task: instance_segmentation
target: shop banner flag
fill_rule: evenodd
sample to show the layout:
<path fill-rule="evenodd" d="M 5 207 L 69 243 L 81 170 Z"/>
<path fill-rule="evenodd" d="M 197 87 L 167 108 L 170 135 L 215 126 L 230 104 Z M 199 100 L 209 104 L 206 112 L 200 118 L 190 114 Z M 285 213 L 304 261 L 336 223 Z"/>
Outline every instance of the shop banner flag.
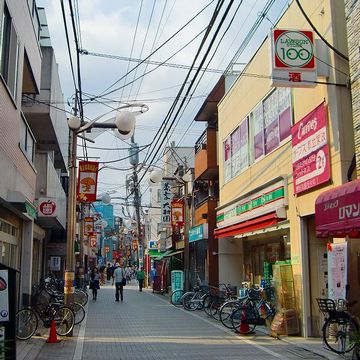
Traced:
<path fill-rule="evenodd" d="M 82 202 L 96 202 L 97 181 L 98 171 L 98 167 L 99 163 L 95 162 L 81 161 L 79 163 L 79 171 L 77 187 L 77 201 Z"/>

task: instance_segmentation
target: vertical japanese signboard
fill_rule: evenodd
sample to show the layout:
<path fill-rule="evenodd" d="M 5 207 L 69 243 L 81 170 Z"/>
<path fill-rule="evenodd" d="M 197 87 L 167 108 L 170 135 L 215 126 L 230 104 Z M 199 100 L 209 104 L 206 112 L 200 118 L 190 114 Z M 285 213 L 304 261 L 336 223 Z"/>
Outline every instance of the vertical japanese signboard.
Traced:
<path fill-rule="evenodd" d="M 162 181 L 161 184 L 161 224 L 163 225 L 170 226 L 171 224 L 171 206 L 172 196 L 171 185 L 169 181 Z"/>
<path fill-rule="evenodd" d="M 312 31 L 304 30 L 295 30 L 273 29 L 271 36 L 271 55 L 272 77 L 271 86 L 278 87 L 282 86 L 289 87 L 314 87 L 317 80 L 314 44 L 314 35 Z"/>
<path fill-rule="evenodd" d="M 97 182 L 98 170 L 98 162 L 79 161 L 79 171 L 77 187 L 77 201 L 82 202 L 92 202 L 96 201 Z"/>
<path fill-rule="evenodd" d="M 173 200 L 171 203 L 171 209 L 172 225 L 175 226 L 180 226 L 180 227 L 184 225 L 184 202 L 181 200 Z"/>
<path fill-rule="evenodd" d="M 294 185 L 294 193 L 298 194 L 309 189 L 326 182 L 330 179 L 330 170 L 329 151 L 327 137 L 327 115 L 325 105 L 322 103 L 292 127 L 292 158 Z"/>

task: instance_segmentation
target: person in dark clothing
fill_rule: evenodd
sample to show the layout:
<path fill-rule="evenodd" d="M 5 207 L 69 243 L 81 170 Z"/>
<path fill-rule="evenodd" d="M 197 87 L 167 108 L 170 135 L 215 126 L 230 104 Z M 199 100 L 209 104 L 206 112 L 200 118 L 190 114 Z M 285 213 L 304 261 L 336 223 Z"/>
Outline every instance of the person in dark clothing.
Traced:
<path fill-rule="evenodd" d="M 97 268 L 95 268 L 97 267 L 93 268 L 90 277 L 90 289 L 92 290 L 93 300 L 96 301 L 97 299 L 97 292 L 99 288 L 100 290 L 100 275 Z"/>
<path fill-rule="evenodd" d="M 112 277 L 112 272 L 111 265 L 109 262 L 107 265 L 106 271 L 107 277 L 107 281 L 110 281 Z"/>

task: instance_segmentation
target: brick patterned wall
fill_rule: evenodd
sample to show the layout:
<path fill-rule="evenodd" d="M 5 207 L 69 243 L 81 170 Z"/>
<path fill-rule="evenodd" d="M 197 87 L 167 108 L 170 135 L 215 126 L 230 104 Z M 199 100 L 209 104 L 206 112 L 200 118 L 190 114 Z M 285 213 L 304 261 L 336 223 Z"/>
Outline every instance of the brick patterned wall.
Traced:
<path fill-rule="evenodd" d="M 348 42 L 350 65 L 350 77 L 352 97 L 352 102 L 353 118 L 355 143 L 356 163 L 357 177 L 360 178 L 360 35 L 359 31 L 360 27 L 360 0 L 345 0 L 348 37 Z"/>

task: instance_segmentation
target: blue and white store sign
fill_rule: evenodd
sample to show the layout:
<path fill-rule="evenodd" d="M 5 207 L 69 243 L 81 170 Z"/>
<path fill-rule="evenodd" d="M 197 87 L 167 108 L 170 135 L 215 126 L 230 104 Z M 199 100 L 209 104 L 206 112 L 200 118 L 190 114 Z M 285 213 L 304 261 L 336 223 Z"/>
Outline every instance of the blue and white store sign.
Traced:
<path fill-rule="evenodd" d="M 208 239 L 208 225 L 206 222 L 205 224 L 201 224 L 197 226 L 193 227 L 189 229 L 189 243 L 192 242 L 198 241 L 199 240 Z"/>
<path fill-rule="evenodd" d="M 149 243 L 149 250 L 158 250 L 158 240 L 150 240 Z"/>

